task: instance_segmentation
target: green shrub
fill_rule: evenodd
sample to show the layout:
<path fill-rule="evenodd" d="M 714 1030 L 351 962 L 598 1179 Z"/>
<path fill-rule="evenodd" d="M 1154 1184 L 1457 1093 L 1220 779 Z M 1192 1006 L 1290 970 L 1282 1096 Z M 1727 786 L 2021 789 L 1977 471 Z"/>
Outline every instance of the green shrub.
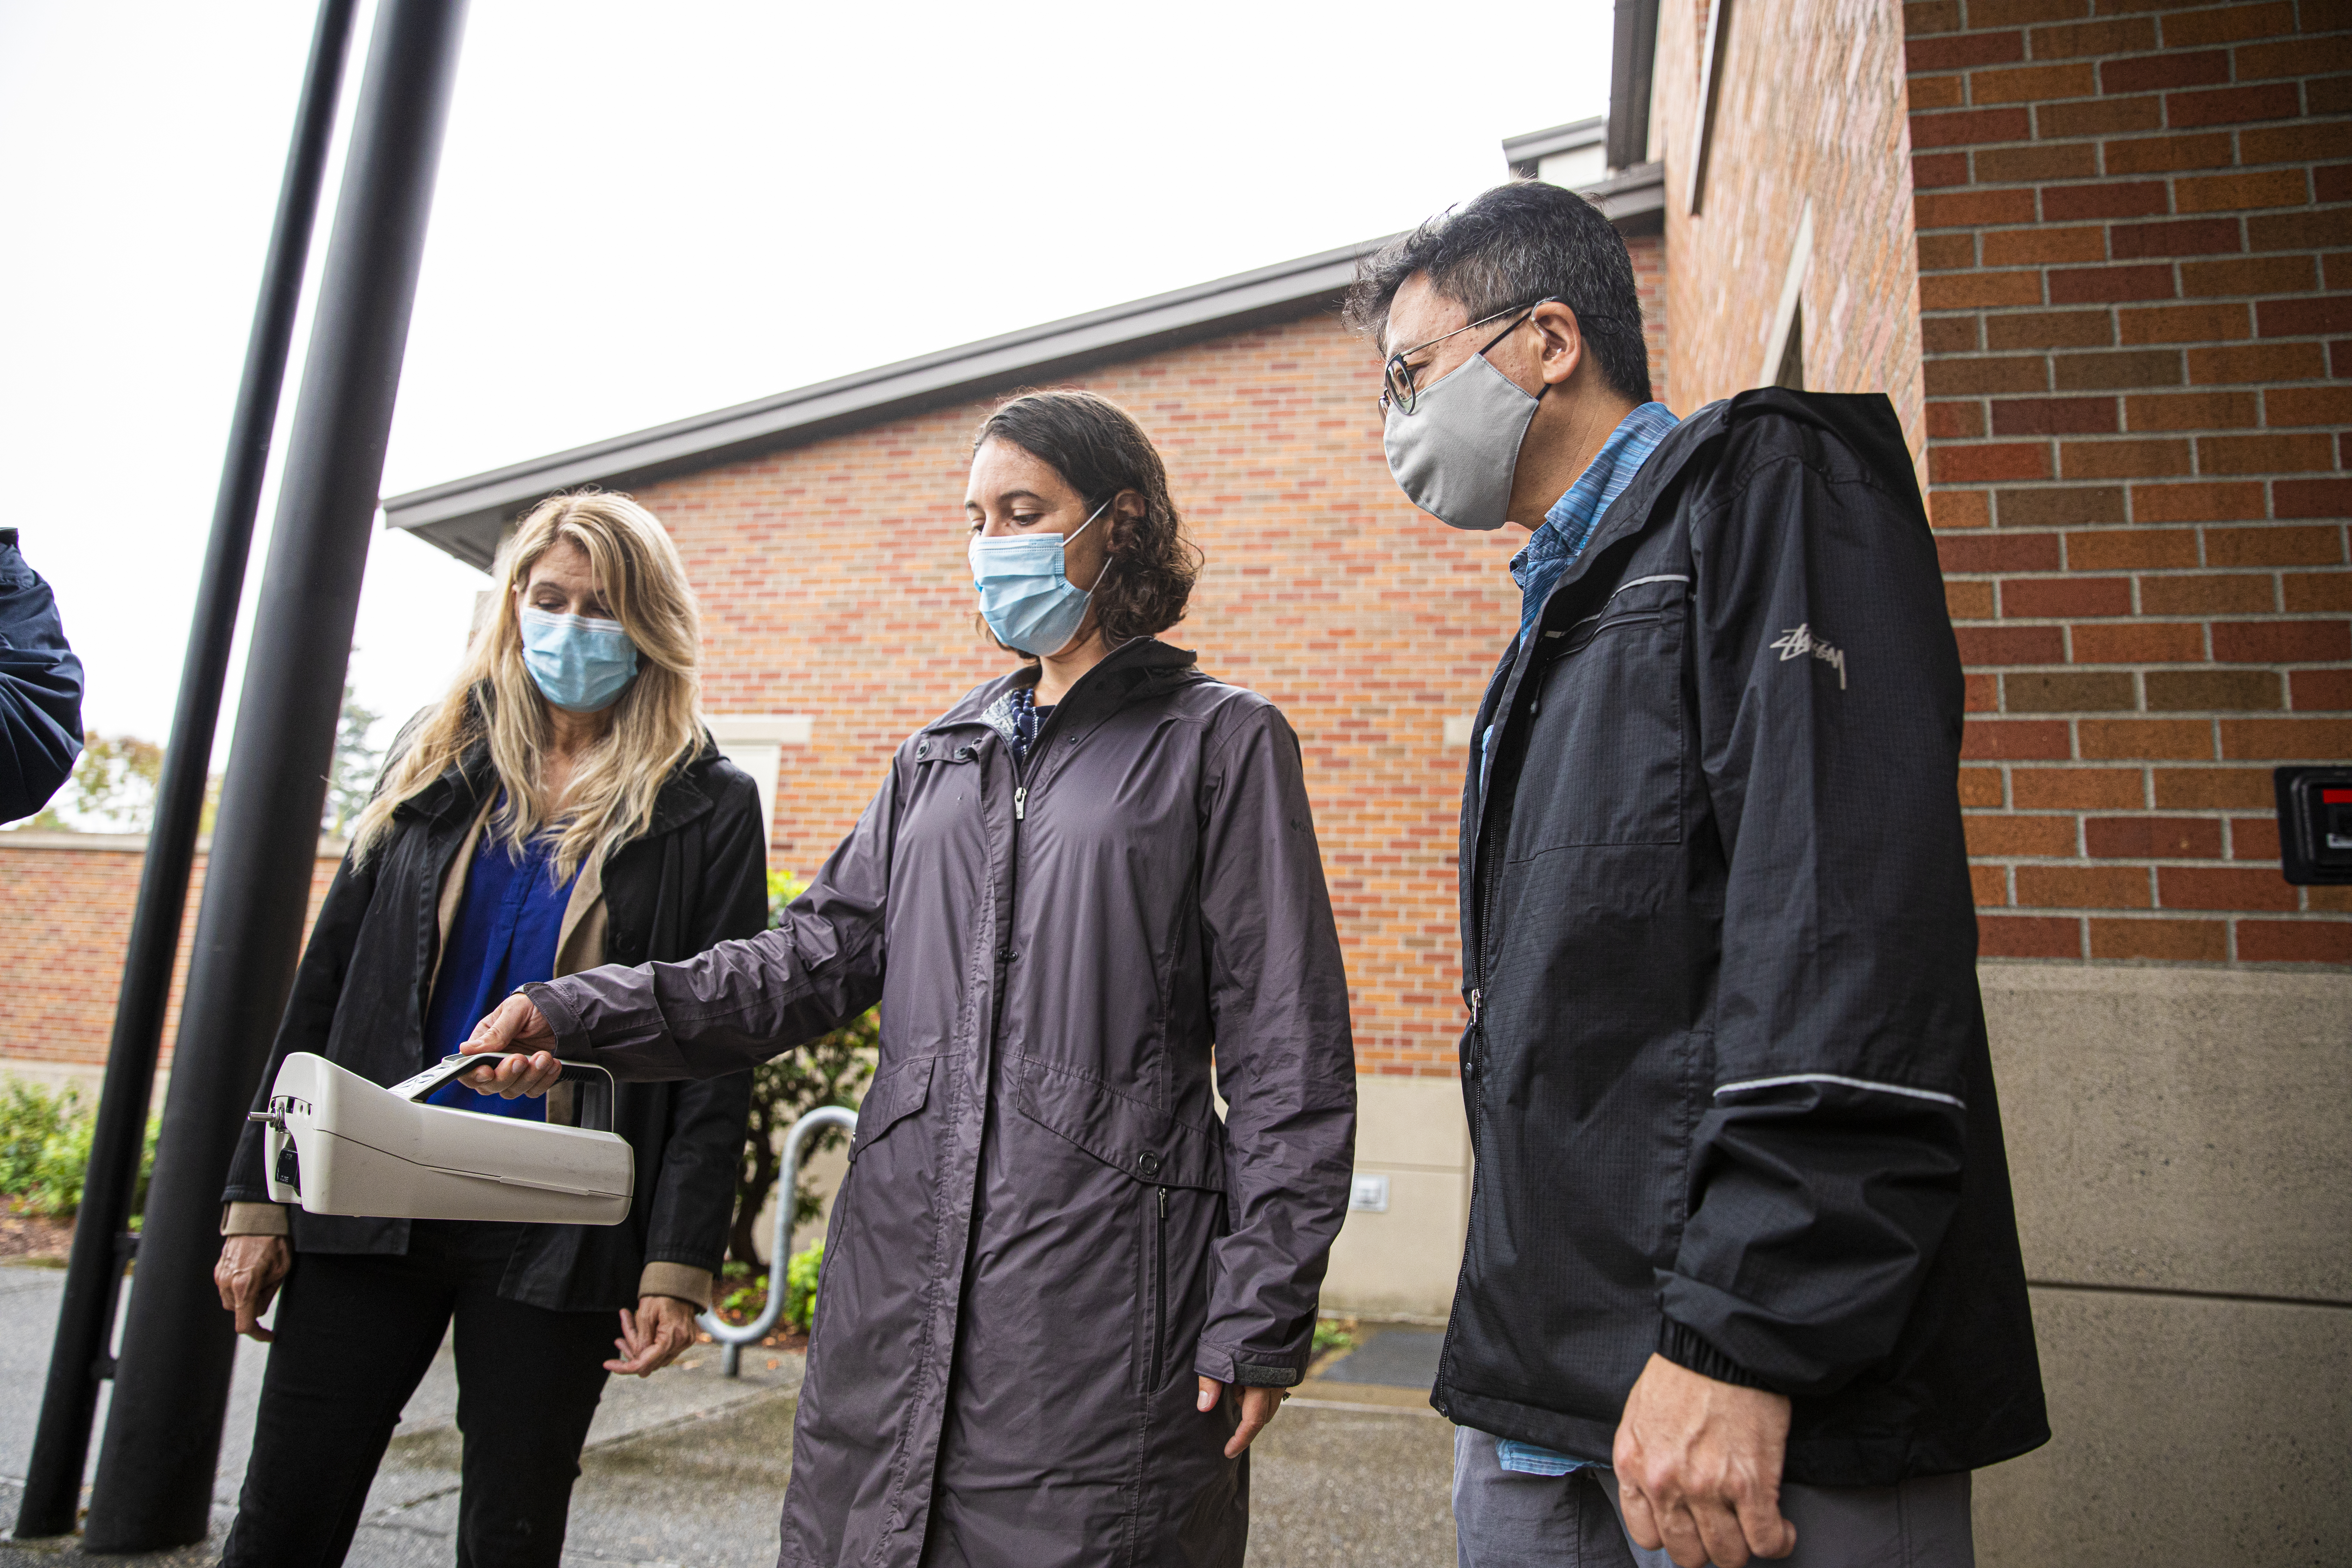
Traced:
<path fill-rule="evenodd" d="M 812 1331 L 814 1310 L 824 1252 L 824 1243 L 820 1241 L 793 1256 L 786 1268 L 786 1298 L 782 1318 L 785 1323 L 804 1332 Z"/>
<path fill-rule="evenodd" d="M 1318 1356 L 1328 1352 L 1342 1352 L 1353 1349 L 1357 1339 L 1341 1321 L 1328 1319 L 1318 1321 L 1313 1333 L 1312 1354 Z"/>
<path fill-rule="evenodd" d="M 55 1218 L 71 1217 L 79 1209 L 94 1132 L 95 1110 L 84 1107 L 79 1092 L 72 1087 L 54 1090 L 19 1079 L 0 1079 L 0 1196 L 14 1212 Z M 142 1214 L 153 1163 L 160 1119 L 149 1120 L 132 1209 L 133 1226 Z"/>

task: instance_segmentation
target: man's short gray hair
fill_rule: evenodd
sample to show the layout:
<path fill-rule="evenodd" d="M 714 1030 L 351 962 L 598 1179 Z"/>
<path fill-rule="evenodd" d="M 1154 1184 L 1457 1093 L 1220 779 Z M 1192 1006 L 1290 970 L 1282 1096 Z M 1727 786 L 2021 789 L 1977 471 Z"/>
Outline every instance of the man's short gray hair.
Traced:
<path fill-rule="evenodd" d="M 1382 335 L 1395 294 L 1414 274 L 1426 273 L 1439 294 L 1462 305 L 1471 321 L 1554 299 L 1569 306 L 1609 386 L 1638 403 L 1651 400 L 1647 349 L 1630 257 L 1620 236 L 1596 207 L 1572 191 L 1539 182 L 1521 181 L 1492 188 L 1461 207 L 1439 215 L 1362 261 L 1343 309 L 1348 325 L 1377 341 Z"/>

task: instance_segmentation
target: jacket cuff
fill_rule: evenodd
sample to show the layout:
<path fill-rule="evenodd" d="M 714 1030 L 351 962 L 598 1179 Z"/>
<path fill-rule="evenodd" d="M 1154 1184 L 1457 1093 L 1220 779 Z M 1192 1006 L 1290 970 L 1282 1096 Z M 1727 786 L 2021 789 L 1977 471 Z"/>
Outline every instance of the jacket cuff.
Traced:
<path fill-rule="evenodd" d="M 684 1300 L 701 1310 L 709 1310 L 712 1300 L 714 1279 L 711 1271 L 673 1262 L 653 1261 L 645 1265 L 640 1277 L 639 1296 L 664 1296 Z"/>
<path fill-rule="evenodd" d="M 289 1236 L 290 1227 L 284 1205 L 272 1203 L 231 1202 L 224 1205 L 220 1234 L 226 1237 L 250 1236 Z"/>
<path fill-rule="evenodd" d="M 1303 1369 L 1295 1359 L 1263 1355 L 1245 1351 L 1236 1351 L 1202 1342 L 1196 1347 L 1195 1373 L 1216 1382 L 1244 1386 L 1290 1387 L 1303 1381 Z"/>
<path fill-rule="evenodd" d="M 545 1017 L 560 1046 L 576 1040 L 583 1031 L 578 1016 L 551 983 L 538 982 L 523 985 L 518 989 Z"/>
<path fill-rule="evenodd" d="M 1736 1363 L 1698 1334 L 1672 1319 L 1662 1317 L 1656 1353 L 1683 1368 L 1720 1383 L 1778 1393 L 1767 1380 Z"/>

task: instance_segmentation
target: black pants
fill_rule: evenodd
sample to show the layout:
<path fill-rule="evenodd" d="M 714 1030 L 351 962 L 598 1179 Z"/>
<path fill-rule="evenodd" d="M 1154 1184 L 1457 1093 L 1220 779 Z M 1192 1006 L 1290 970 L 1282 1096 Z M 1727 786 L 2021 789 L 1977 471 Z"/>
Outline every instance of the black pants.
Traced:
<path fill-rule="evenodd" d="M 463 1568 L 557 1568 L 580 1452 L 603 1389 L 619 1326 L 615 1313 L 554 1311 L 502 1300 L 496 1293 L 519 1233 L 515 1226 L 415 1221 L 406 1257 L 298 1254 L 278 1306 L 247 1471 L 221 1568 L 331 1568 L 343 1561 L 400 1412 L 427 1369 L 454 1315 L 463 1456 L 457 1562 Z"/>

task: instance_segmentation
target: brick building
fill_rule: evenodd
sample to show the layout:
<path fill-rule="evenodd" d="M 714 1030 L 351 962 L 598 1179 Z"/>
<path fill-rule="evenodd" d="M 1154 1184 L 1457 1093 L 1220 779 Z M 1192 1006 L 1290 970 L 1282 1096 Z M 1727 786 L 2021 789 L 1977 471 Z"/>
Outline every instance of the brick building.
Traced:
<path fill-rule="evenodd" d="M 19 830 L 0 834 L 0 952 L 6 955 L 5 984 L 0 984 L 0 1073 L 47 1084 L 77 1086 L 93 1105 L 105 1062 L 146 844 L 144 836 Z M 163 1071 L 167 1075 L 207 864 L 206 845 L 201 843 L 194 859 L 163 1032 Z M 308 915 L 314 917 L 341 857 L 342 845 L 322 839 L 313 872 Z M 159 1078 L 152 1103 L 161 1110 L 164 1079 Z"/>
<path fill-rule="evenodd" d="M 1972 710 L 1961 783 L 1979 894 L 1985 988 L 2057 1440 L 1980 1480 L 1979 1548 L 1987 1563 L 2135 1562 L 2154 1541 L 2200 1561 L 2320 1562 L 2352 1529 L 2336 1436 L 2352 1400 L 2352 1178 L 2341 1130 L 2352 1112 L 2352 889 L 2294 889 L 2280 877 L 2269 769 L 2352 757 L 2352 13 L 2311 0 L 2187 8 L 2116 0 L 1620 0 L 1610 114 L 1507 142 L 1508 167 L 1582 188 L 1625 234 L 1643 289 L 1655 386 L 1678 412 L 1763 382 L 1888 395 L 1911 440 L 1941 544 Z M 1366 1310 L 1442 1312 L 1457 1259 L 1469 1165 L 1453 1063 L 1460 1024 L 1453 841 L 1469 719 L 1518 600 L 1503 570 L 1517 537 L 1457 534 L 1413 513 L 1385 473 L 1372 356 L 1332 316 L 1357 252 L 1344 249 L 940 353 L 392 499 L 388 520 L 478 565 L 541 495 L 586 482 L 633 490 L 671 526 L 706 602 L 712 728 L 772 789 L 772 862 L 806 875 L 855 817 L 898 740 L 1005 663 L 971 636 L 959 501 L 969 432 L 996 399 L 1026 384 L 1085 384 L 1119 400 L 1158 437 L 1208 564 L 1179 640 L 1215 673 L 1274 697 L 1298 727 L 1349 963 L 1365 1109 L 1359 1163 L 1382 1206 L 1352 1215 L 1335 1258 L 1330 1299 Z"/>
<path fill-rule="evenodd" d="M 1911 439 L 1942 546 L 1972 710 L 1961 782 L 1981 912 L 1983 969 L 2059 1440 L 1983 1480 L 1988 1562 L 2122 1561 L 2124 1524 L 2220 1558 L 2347 1533 L 2347 1505 L 2293 1434 L 2336 1426 L 2352 1349 L 2346 1160 L 2352 899 L 2281 879 L 2269 769 L 2352 756 L 2345 424 L 2352 419 L 2352 40 L 2342 8 L 2282 3 L 2175 10 L 2100 0 L 1643 0 L 1619 6 L 1611 115 L 1507 142 L 1510 168 L 1584 189 L 1624 231 L 1643 284 L 1658 392 L 1679 412 L 1759 383 L 1887 394 Z M 1181 639 L 1215 672 L 1273 695 L 1300 729 L 1349 964 L 1364 1087 L 1363 1173 L 1386 1178 L 1389 1208 L 1353 1215 L 1335 1260 L 1332 1297 L 1355 1306 L 1433 1312 L 1450 1287 L 1469 1161 L 1450 1078 L 1459 1012 L 1451 843 L 1466 722 L 1516 601 L 1500 568 L 1515 540 L 1455 534 L 1412 515 L 1384 474 L 1369 354 L 1330 316 L 1351 258 L 1340 252 L 964 348 L 394 500 L 391 521 L 485 562 L 506 520 L 551 488 L 585 482 L 632 487 L 674 528 L 712 605 L 710 706 L 740 726 L 802 726 L 782 757 L 775 854 L 805 871 L 846 825 L 898 738 L 1000 664 L 961 634 L 968 605 L 955 513 L 966 434 L 992 400 L 1022 385 L 1066 381 L 1119 398 L 1158 435 L 1210 563 Z M 2284 1468 L 2308 1485 L 2279 1518 L 2243 1518 L 2213 1500 Z"/>

